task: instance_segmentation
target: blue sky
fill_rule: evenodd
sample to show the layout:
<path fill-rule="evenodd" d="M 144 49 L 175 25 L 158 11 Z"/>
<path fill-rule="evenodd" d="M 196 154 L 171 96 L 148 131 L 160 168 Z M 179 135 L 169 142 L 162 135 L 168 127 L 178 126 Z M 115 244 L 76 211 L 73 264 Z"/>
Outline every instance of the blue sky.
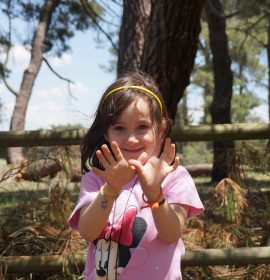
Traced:
<path fill-rule="evenodd" d="M 45 129 L 50 129 L 52 125 L 65 124 L 75 124 L 79 123 L 86 127 L 89 126 L 89 118 L 94 112 L 101 95 L 106 88 L 115 78 L 116 74 L 104 71 L 100 66 L 107 65 L 109 60 L 113 59 L 108 50 L 109 44 L 103 48 L 98 48 L 91 31 L 84 33 L 78 33 L 71 41 L 71 52 L 65 53 L 61 58 L 53 57 L 47 57 L 56 72 L 62 76 L 75 82 L 75 85 L 71 85 L 72 97 L 68 91 L 67 83 L 55 76 L 44 63 L 36 80 L 27 113 L 25 130 Z M 30 55 L 22 46 L 16 45 L 12 51 L 9 66 L 12 70 L 12 74 L 9 79 L 9 82 L 16 91 L 19 88 L 23 73 L 28 64 Z M 3 84 L 0 84 L 0 97 L 4 105 L 4 120 L 0 125 L 0 130 L 9 130 L 9 122 L 15 100 L 15 96 L 7 90 Z"/>

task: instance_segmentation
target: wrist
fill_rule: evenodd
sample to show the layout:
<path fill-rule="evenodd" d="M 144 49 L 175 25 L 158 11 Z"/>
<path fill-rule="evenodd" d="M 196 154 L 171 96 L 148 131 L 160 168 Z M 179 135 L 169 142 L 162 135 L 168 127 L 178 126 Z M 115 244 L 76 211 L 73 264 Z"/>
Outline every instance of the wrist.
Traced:
<path fill-rule="evenodd" d="M 119 191 L 115 190 L 111 185 L 107 184 L 106 184 L 102 186 L 100 190 L 100 191 L 104 193 L 104 195 L 109 196 L 107 197 L 117 198 L 119 195 Z"/>
<path fill-rule="evenodd" d="M 118 193 L 112 190 L 109 185 L 105 184 L 100 189 L 100 193 L 102 197 L 101 204 L 102 209 L 106 209 L 108 201 L 109 200 L 113 201 L 117 199 L 119 195 L 119 191 Z"/>
<path fill-rule="evenodd" d="M 160 186 L 160 189 L 159 194 L 157 198 L 153 200 L 149 200 L 143 192 L 142 195 L 142 200 L 147 204 L 141 208 L 143 209 L 144 208 L 150 207 L 151 209 L 155 209 L 162 205 L 163 203 L 164 205 L 165 199 L 163 195 L 162 189 Z"/>
<path fill-rule="evenodd" d="M 144 200 L 145 201 L 149 202 L 147 203 L 155 202 L 161 199 L 161 196 L 163 196 L 162 189 L 161 187 L 157 187 L 155 192 L 151 191 L 149 192 L 145 191 L 143 192 Z"/>

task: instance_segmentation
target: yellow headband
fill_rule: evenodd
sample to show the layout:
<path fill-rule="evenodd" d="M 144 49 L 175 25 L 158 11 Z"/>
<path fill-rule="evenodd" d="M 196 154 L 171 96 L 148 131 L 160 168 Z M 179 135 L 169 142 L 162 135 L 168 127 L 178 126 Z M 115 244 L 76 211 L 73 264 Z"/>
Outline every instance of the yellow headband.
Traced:
<path fill-rule="evenodd" d="M 154 93 L 150 90 L 144 87 L 139 86 L 135 86 L 132 85 L 128 86 L 122 86 L 114 89 L 107 93 L 105 97 L 104 97 L 100 107 L 101 109 L 106 99 L 113 93 L 120 90 L 125 89 L 131 88 L 132 89 L 137 89 L 146 92 L 154 97 L 158 103 L 160 107 L 161 111 L 161 113 L 163 112 L 162 103 L 159 97 Z"/>

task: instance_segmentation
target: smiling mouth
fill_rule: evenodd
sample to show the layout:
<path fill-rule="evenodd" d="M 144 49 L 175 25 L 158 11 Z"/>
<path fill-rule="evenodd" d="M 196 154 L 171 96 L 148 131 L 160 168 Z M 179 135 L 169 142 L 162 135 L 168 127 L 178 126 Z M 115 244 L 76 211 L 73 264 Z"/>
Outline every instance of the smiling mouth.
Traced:
<path fill-rule="evenodd" d="M 124 152 L 131 153 L 137 153 L 144 150 L 142 149 L 144 148 L 140 148 L 138 149 L 131 149 L 133 150 L 129 149 L 123 149 Z"/>

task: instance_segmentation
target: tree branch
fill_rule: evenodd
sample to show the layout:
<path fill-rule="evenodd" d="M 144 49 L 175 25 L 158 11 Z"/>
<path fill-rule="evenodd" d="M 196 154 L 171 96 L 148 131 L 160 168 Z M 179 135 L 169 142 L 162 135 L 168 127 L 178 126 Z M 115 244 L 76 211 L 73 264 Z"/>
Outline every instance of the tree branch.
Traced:
<path fill-rule="evenodd" d="M 88 3 L 88 2 L 84 0 L 80 0 L 80 1 L 86 12 L 92 20 L 93 22 L 98 28 L 107 38 L 110 42 L 113 47 L 117 52 L 118 48 L 113 41 L 110 35 L 102 28 L 98 22 L 95 17 L 99 17 Z"/>
<path fill-rule="evenodd" d="M 206 10 L 207 9 L 209 13 L 210 14 L 218 18 L 220 18 L 222 15 L 218 12 L 216 8 L 211 1 L 207 0 L 204 2 L 204 6 Z"/>
<path fill-rule="evenodd" d="M 225 15 L 225 19 L 229 19 L 239 14 L 240 12 L 240 10 L 237 10 L 237 11 L 230 13 L 232 14 Z"/>
<path fill-rule="evenodd" d="M 68 84 L 68 91 L 70 95 L 71 96 L 73 97 L 70 87 L 70 84 L 75 84 L 75 82 L 74 82 L 69 79 L 63 77 L 55 71 L 48 61 L 44 56 L 42 59 L 53 73 L 59 78 L 62 80 L 66 81 Z"/>
<path fill-rule="evenodd" d="M 8 90 L 12 93 L 17 97 L 18 96 L 18 92 L 11 87 L 8 82 L 6 78 L 6 67 L 8 63 L 11 46 L 11 21 L 10 14 L 11 13 L 7 12 L 8 22 L 9 29 L 8 34 L 8 42 L 7 47 L 6 58 L 3 64 L 0 65 L 1 69 L 0 69 L 2 76 L 2 77 L 4 84 Z M 6 10 L 9 10 L 9 6 L 8 9 Z M 8 6 L 10 4 L 9 2 Z"/>
<path fill-rule="evenodd" d="M 69 79 L 63 77 L 55 71 L 48 61 L 44 56 L 42 59 L 47 65 L 52 72 L 59 78 L 69 83 L 75 84 L 75 82 L 74 82 Z"/>
<path fill-rule="evenodd" d="M 110 12 L 110 16 L 115 17 L 119 17 L 119 15 L 106 3 L 102 0 L 99 0 L 100 3 L 98 4 L 102 7 L 103 5 L 108 13 Z M 119 26 L 117 26 L 117 25 L 110 22 L 105 19 L 97 14 L 95 15 L 98 17 L 103 21 L 109 24 L 119 28 Z"/>

